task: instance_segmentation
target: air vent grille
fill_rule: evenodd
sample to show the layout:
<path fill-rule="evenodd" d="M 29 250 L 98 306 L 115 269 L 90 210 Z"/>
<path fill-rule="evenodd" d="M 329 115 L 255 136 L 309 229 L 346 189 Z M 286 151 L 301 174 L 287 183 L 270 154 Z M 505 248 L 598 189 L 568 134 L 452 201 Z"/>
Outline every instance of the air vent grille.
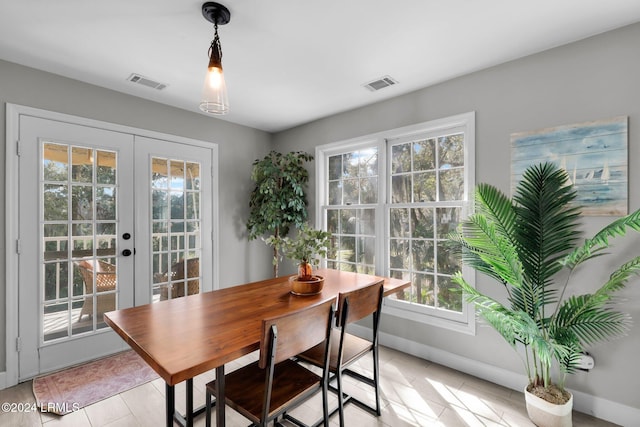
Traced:
<path fill-rule="evenodd" d="M 365 84 L 364 87 L 372 91 L 377 91 L 384 88 L 394 85 L 398 83 L 395 79 L 387 75 L 375 80 Z"/>
<path fill-rule="evenodd" d="M 127 79 L 128 81 L 159 90 L 162 90 L 167 87 L 167 85 L 150 79 L 136 73 L 132 73 Z"/>

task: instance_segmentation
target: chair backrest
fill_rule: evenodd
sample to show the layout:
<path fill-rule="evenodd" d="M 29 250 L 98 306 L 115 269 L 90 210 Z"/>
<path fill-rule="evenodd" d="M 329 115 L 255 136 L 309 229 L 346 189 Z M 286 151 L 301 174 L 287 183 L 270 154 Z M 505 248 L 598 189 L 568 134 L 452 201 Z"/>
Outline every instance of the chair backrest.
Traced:
<path fill-rule="evenodd" d="M 178 262 L 172 265 L 170 272 L 172 280 L 176 280 L 185 279 L 185 260 L 183 259 Z M 199 258 L 190 258 L 186 260 L 187 263 L 186 268 L 186 277 L 198 277 L 200 273 L 199 272 Z"/>
<path fill-rule="evenodd" d="M 102 260 L 86 259 L 75 262 L 79 269 L 85 285 L 85 293 L 93 293 L 93 281 L 94 273 L 96 273 L 96 285 L 98 291 L 111 290 L 116 288 L 116 266 Z"/>
<path fill-rule="evenodd" d="M 265 369 L 270 363 L 270 352 L 273 357 L 273 365 L 281 362 L 307 350 L 328 339 L 335 314 L 333 305 L 335 300 L 328 300 L 323 303 L 308 307 L 299 311 L 276 317 L 263 320 L 260 344 L 260 354 L 259 367 Z M 275 341 L 275 348 L 271 348 Z"/>
<path fill-rule="evenodd" d="M 338 326 L 344 327 L 348 324 L 359 320 L 372 314 L 380 312 L 383 296 L 383 280 L 359 289 L 339 294 L 338 301 Z"/>
<path fill-rule="evenodd" d="M 84 259 L 79 261 L 75 262 L 78 267 L 90 271 L 92 274 L 94 270 L 101 273 L 115 273 L 115 265 L 109 263 L 100 259 L 96 260 L 90 259 Z"/>

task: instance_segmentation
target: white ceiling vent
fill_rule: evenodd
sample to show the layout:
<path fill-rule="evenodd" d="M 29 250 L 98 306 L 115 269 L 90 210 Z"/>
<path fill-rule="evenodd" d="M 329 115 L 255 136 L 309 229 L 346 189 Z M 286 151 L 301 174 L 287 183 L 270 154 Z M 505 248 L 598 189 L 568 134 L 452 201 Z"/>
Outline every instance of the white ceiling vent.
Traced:
<path fill-rule="evenodd" d="M 399 83 L 388 75 L 375 80 L 365 84 L 364 87 L 372 91 L 376 91 Z"/>
<path fill-rule="evenodd" d="M 159 90 L 161 90 L 167 87 L 167 85 L 150 79 L 145 77 L 138 74 L 132 73 L 127 79 L 128 81 L 139 84 Z"/>

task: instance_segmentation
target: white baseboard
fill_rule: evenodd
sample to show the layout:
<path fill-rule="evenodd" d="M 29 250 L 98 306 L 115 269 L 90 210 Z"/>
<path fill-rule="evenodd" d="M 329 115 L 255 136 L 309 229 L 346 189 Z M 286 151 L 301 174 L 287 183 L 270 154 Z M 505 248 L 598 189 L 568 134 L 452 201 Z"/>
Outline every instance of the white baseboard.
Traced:
<path fill-rule="evenodd" d="M 494 366 L 490 365 L 436 348 L 385 333 L 379 333 L 379 340 L 380 344 L 451 368 L 520 392 L 528 381 L 526 375 L 519 374 Z M 640 409 L 574 390 L 570 390 L 574 395 L 574 410 L 623 426 L 635 426 L 640 418 Z M 360 325 L 352 324 L 348 326 L 350 332 L 363 337 L 370 337 L 370 329 Z"/>

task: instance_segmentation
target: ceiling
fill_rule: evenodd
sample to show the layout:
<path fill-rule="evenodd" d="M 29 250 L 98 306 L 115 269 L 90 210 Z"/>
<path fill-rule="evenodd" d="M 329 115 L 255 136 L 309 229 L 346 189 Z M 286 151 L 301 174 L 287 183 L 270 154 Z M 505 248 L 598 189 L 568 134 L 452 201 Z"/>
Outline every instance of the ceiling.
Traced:
<path fill-rule="evenodd" d="M 231 22 L 219 29 L 223 53 L 223 63 L 230 101 L 230 114 L 218 118 L 273 133 L 320 118 L 403 94 L 478 70 L 640 21 L 640 0 L 548 0 L 526 1 L 500 0 L 345 0 L 304 1 L 300 0 L 221 0 L 231 10 Z M 100 2 L 84 0 L 0 0 L 0 58 L 139 97 L 199 113 L 198 106 L 207 63 L 207 51 L 213 35 L 213 25 L 203 18 L 201 12 L 202 1 L 184 0 L 113 0 Z M 161 91 L 127 81 L 132 72 L 165 84 L 166 88 Z M 362 85 L 386 75 L 399 82 L 374 93 Z"/>

